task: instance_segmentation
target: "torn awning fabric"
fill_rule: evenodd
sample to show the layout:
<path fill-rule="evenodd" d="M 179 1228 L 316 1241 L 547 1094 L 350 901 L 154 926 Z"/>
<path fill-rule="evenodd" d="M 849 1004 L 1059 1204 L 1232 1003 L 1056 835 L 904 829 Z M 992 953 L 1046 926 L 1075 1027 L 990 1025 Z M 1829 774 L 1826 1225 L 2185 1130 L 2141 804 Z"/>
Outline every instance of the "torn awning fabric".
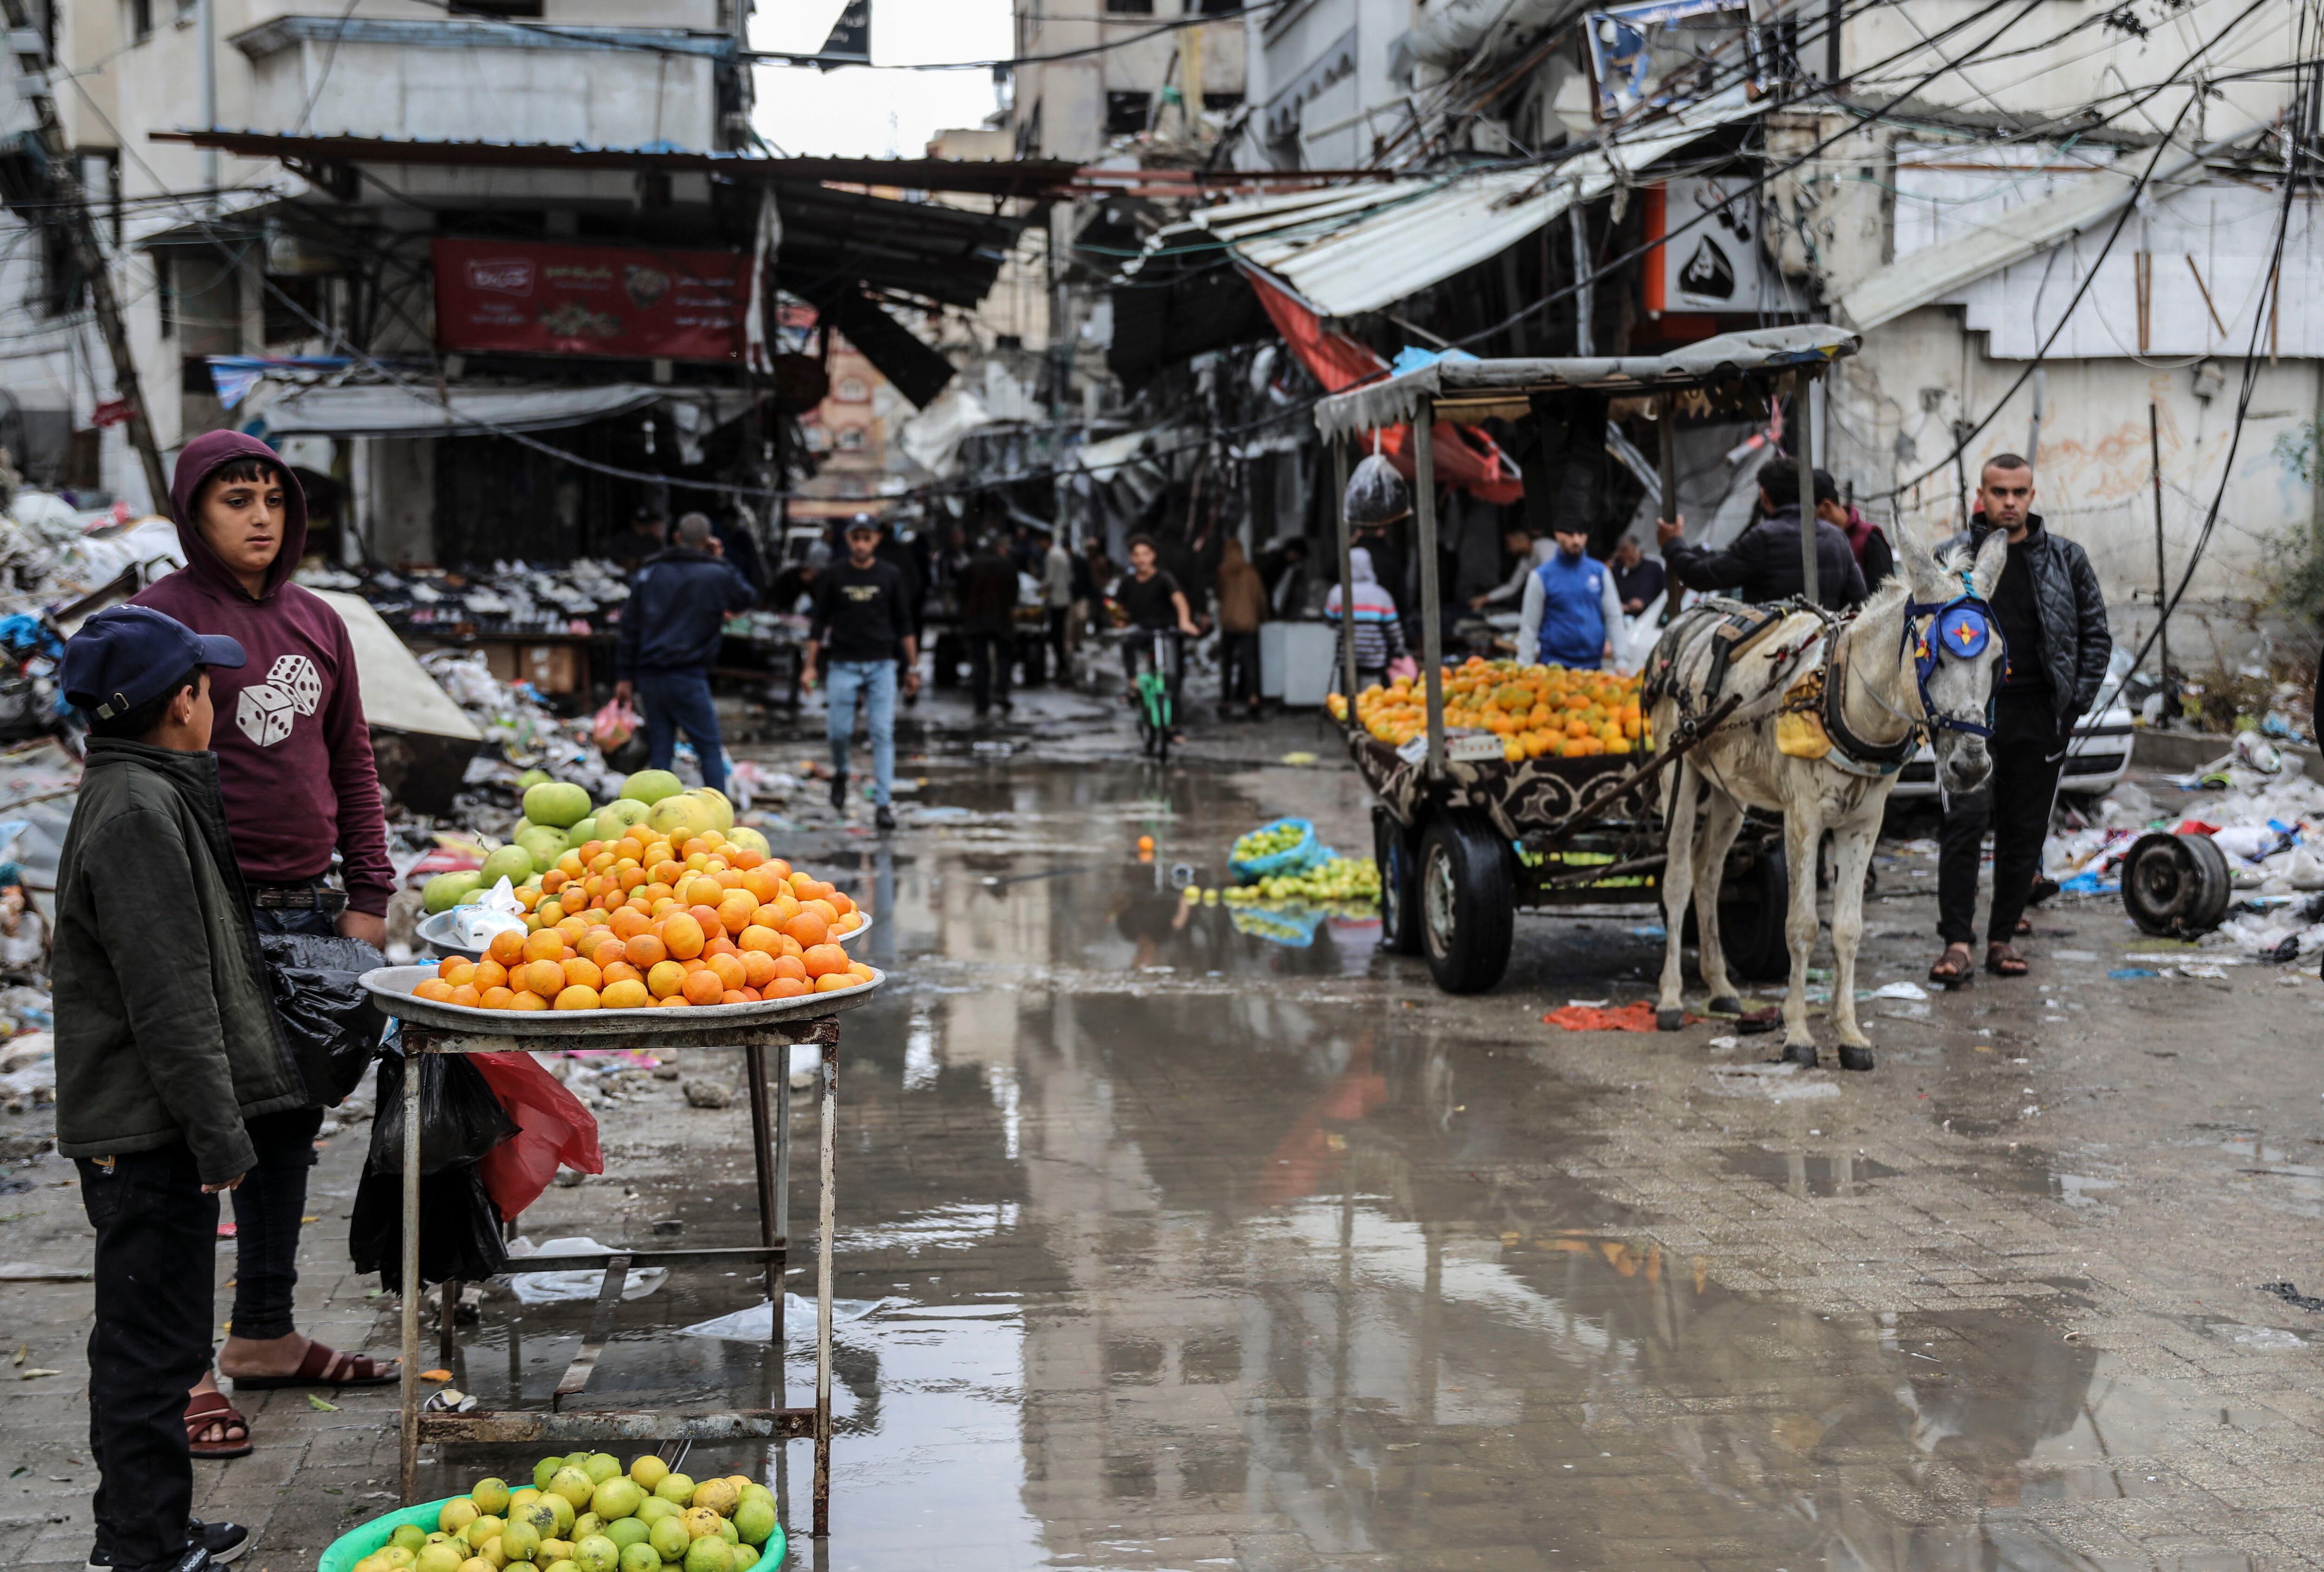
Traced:
<path fill-rule="evenodd" d="M 1368 346 L 1346 334 L 1325 326 L 1320 316 L 1284 288 L 1250 265 L 1238 263 L 1286 345 L 1330 394 L 1387 377 L 1388 363 Z M 1518 501 L 1525 492 L 1517 464 L 1481 431 L 1440 420 L 1434 427 L 1434 468 L 1439 483 L 1469 491 L 1484 501 L 1503 504 Z M 1369 452 L 1376 437 L 1378 450 L 1408 480 L 1415 474 L 1413 443 L 1408 421 L 1383 421 L 1374 429 L 1326 432 L 1330 435 L 1360 435 Z"/>

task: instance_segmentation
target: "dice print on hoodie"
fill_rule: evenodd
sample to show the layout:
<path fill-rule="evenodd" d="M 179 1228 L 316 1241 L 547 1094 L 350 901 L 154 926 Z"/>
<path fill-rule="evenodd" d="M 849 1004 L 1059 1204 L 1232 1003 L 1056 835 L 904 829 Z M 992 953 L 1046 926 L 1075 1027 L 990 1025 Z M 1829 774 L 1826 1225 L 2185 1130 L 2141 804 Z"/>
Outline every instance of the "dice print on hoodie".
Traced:
<path fill-rule="evenodd" d="M 274 663 L 265 682 L 244 686 L 238 698 L 236 722 L 242 732 L 260 747 L 271 747 L 289 738 L 297 717 L 312 715 L 318 707 L 322 688 L 320 676 L 311 660 L 301 655 L 284 655 Z"/>

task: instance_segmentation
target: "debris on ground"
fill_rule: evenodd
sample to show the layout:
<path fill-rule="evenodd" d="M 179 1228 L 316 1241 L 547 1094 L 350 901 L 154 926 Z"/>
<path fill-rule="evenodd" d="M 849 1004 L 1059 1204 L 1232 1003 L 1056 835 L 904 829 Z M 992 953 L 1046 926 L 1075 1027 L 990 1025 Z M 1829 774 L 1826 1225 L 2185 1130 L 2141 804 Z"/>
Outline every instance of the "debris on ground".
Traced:
<path fill-rule="evenodd" d="M 1641 1000 L 1615 1009 L 1576 1003 L 1555 1009 L 1541 1017 L 1544 1022 L 1569 1031 L 1612 1031 L 1652 1033 L 1657 1030 L 1655 1006 L 1650 1001 Z M 1701 1018 L 1689 1014 L 1683 1018 L 1686 1024 L 1693 1024 Z"/>

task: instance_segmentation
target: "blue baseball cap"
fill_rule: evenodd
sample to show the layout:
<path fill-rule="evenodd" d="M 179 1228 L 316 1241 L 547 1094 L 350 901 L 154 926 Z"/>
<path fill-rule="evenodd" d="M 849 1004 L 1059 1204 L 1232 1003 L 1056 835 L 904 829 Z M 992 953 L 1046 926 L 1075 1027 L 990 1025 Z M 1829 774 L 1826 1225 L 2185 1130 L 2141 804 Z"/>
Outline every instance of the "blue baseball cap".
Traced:
<path fill-rule="evenodd" d="M 65 647 L 61 682 L 67 700 L 103 720 L 115 720 L 162 695 L 168 687 L 197 666 L 239 669 L 248 661 L 243 647 L 232 637 L 198 635 L 173 618 L 149 607 L 122 604 L 91 616 Z"/>

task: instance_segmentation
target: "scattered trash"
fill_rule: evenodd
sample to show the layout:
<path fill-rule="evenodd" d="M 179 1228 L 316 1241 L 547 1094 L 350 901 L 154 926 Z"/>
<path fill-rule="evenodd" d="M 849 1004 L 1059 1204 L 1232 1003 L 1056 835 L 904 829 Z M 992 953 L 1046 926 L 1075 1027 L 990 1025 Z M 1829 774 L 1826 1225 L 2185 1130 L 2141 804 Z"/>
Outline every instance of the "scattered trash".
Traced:
<path fill-rule="evenodd" d="M 762 1300 L 752 1307 L 680 1328 L 678 1335 L 764 1344 L 772 1338 L 771 1301 Z M 783 1331 L 786 1342 L 808 1339 L 816 1334 L 817 1302 L 787 1292 L 784 1297 Z M 875 1301 L 834 1299 L 834 1324 L 859 1320 L 881 1310 L 905 1305 L 909 1301 L 893 1296 Z"/>
<path fill-rule="evenodd" d="M 448 1383 L 452 1377 L 452 1373 L 447 1369 L 438 1368 L 421 1372 L 419 1380 L 439 1383 Z"/>
<path fill-rule="evenodd" d="M 1861 998 L 1919 1001 L 1925 1001 L 1931 997 L 1927 990 L 1916 983 L 1907 980 L 1901 980 L 1884 985 L 1868 992 L 1859 990 L 1858 997 Z"/>
<path fill-rule="evenodd" d="M 1650 1033 L 1656 1031 L 1655 1007 L 1651 1001 L 1641 1000 L 1616 1010 L 1574 1004 L 1552 1011 L 1542 1017 L 1542 1021 L 1569 1031 L 1612 1031 Z M 1682 1017 L 1686 1024 L 1692 1024 L 1701 1018 L 1691 1015 Z"/>
<path fill-rule="evenodd" d="M 1707 1048 L 1718 1051 L 1730 1051 L 1742 1045 L 1740 1036 L 1728 1034 L 1711 1037 L 1706 1043 Z"/>
<path fill-rule="evenodd" d="M 2324 1313 L 2324 1299 L 2301 1294 L 2292 1282 L 2275 1282 L 2256 1285 L 2258 1291 L 2273 1295 L 2294 1307 L 2311 1313 Z"/>
<path fill-rule="evenodd" d="M 311 1409 L 319 1411 L 340 1411 L 339 1406 L 325 1399 L 318 1393 L 309 1393 L 306 1398 Z"/>
<path fill-rule="evenodd" d="M 2153 970 L 2141 967 L 2125 967 L 2109 970 L 2107 976 L 2113 979 L 2130 979 L 2155 978 L 2163 974 Z"/>
<path fill-rule="evenodd" d="M 598 1294 L 604 1275 L 603 1269 L 583 1269 L 571 1271 L 516 1273 L 509 1276 L 508 1284 L 521 1302 L 528 1305 L 592 1301 Z M 507 1246 L 512 1264 L 532 1255 L 613 1255 L 614 1251 L 587 1236 L 554 1237 L 536 1246 L 521 1236 Z M 659 1288 L 669 1276 L 666 1267 L 629 1267 L 620 1295 L 623 1300 L 645 1298 Z"/>

